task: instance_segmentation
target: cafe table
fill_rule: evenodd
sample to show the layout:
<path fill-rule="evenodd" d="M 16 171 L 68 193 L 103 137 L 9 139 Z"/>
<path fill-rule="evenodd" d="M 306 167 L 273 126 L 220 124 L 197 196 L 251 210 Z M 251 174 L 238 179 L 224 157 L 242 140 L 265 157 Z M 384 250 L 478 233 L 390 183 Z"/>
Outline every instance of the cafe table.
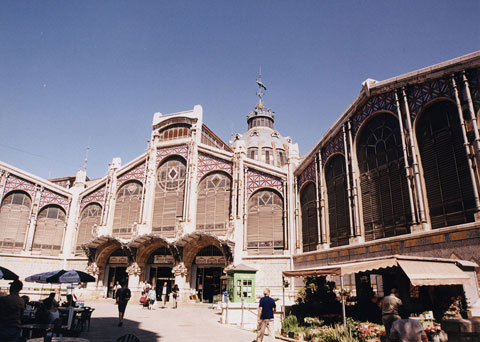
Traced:
<path fill-rule="evenodd" d="M 34 330 L 40 330 L 53 329 L 54 325 L 55 324 L 24 324 L 20 326 L 22 334 L 22 336 L 24 331 L 28 331 L 28 338 L 32 339 L 31 338 Z"/>
<path fill-rule="evenodd" d="M 90 342 L 90 340 L 84 338 L 74 337 L 52 337 L 52 342 Z M 36 338 L 27 340 L 27 342 L 43 342 L 45 338 L 41 337 L 40 338 Z"/>
<path fill-rule="evenodd" d="M 68 312 L 68 318 L 67 329 L 70 330 L 72 326 L 73 323 L 74 313 L 78 312 L 82 312 L 86 309 L 85 308 L 75 307 L 58 307 L 57 309 L 61 312 Z"/>

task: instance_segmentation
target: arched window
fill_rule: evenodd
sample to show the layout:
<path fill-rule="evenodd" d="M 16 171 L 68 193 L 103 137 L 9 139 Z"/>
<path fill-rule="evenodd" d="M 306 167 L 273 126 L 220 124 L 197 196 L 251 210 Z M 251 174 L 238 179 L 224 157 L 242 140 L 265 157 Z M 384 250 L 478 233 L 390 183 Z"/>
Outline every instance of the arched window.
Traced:
<path fill-rule="evenodd" d="M 177 218 L 181 218 L 183 213 L 186 166 L 184 159 L 178 157 L 174 157 L 169 159 L 160 166 L 157 172 L 157 182 L 155 190 L 155 197 L 152 229 L 153 233 L 162 235 L 164 237 L 175 237 L 175 230 Z"/>
<path fill-rule="evenodd" d="M 92 237 L 92 229 L 96 223 L 98 226 L 100 223 L 102 209 L 100 205 L 96 203 L 93 203 L 86 206 L 83 210 L 81 215 L 79 224 L 77 238 L 75 254 L 83 254 L 82 250 L 81 245 L 89 241 Z"/>
<path fill-rule="evenodd" d="M 269 190 L 261 190 L 252 195 L 248 202 L 247 215 L 248 215 L 247 226 L 247 248 L 250 252 L 257 253 L 273 253 L 277 250 L 284 250 L 284 244 L 283 209 L 283 203 L 282 199 L 276 192 Z"/>
<path fill-rule="evenodd" d="M 334 155 L 328 162 L 325 168 L 325 173 L 327 189 L 329 226 L 330 234 L 330 246 L 334 247 L 336 246 L 347 245 L 349 242 L 349 217 L 347 187 L 347 176 L 345 168 L 345 160 L 343 155 Z"/>
<path fill-rule="evenodd" d="M 22 250 L 24 246 L 25 237 L 28 225 L 31 207 L 31 199 L 26 193 L 20 192 L 12 192 L 3 199 L 0 210 L 0 246 L 1 250 L 11 252 L 18 252 Z"/>
<path fill-rule="evenodd" d="M 56 206 L 51 205 L 44 208 L 39 212 L 33 242 L 33 246 L 32 251 L 40 251 L 42 255 L 57 255 L 61 252 L 66 220 L 66 215 L 63 209 Z"/>
<path fill-rule="evenodd" d="M 268 147 L 263 147 L 262 150 L 262 161 L 268 164 L 272 165 L 274 164 L 273 153 L 273 149 Z"/>
<path fill-rule="evenodd" d="M 134 223 L 139 221 L 142 193 L 142 185 L 135 181 L 131 181 L 122 185 L 117 194 L 114 216 L 112 235 L 118 237 L 131 237 L 132 227 Z"/>
<path fill-rule="evenodd" d="M 190 127 L 192 127 L 188 124 L 177 124 L 168 127 L 159 132 L 159 140 L 164 141 L 178 139 L 186 138 L 186 137 L 190 136 Z"/>
<path fill-rule="evenodd" d="M 287 164 L 287 161 L 285 151 L 282 149 L 277 149 L 277 166 L 282 167 Z"/>
<path fill-rule="evenodd" d="M 303 250 L 304 252 L 316 250 L 316 247 L 318 243 L 318 224 L 316 204 L 316 198 L 315 193 L 316 189 L 315 184 L 311 182 L 303 188 L 300 195 L 300 199 L 302 216 L 302 232 Z"/>
<path fill-rule="evenodd" d="M 224 234 L 226 229 L 226 224 L 229 220 L 231 197 L 231 182 L 230 177 L 222 173 L 217 172 L 209 175 L 202 179 L 198 188 L 197 210 L 196 223 L 196 229 L 200 231 L 216 233 L 217 234 Z"/>
<path fill-rule="evenodd" d="M 411 220 L 407 180 L 406 179 L 399 124 L 397 118 L 390 114 L 382 113 L 367 122 L 358 139 L 357 152 L 360 175 L 362 202 L 366 241 L 408 233 L 409 229 L 408 224 Z"/>
<path fill-rule="evenodd" d="M 468 161 L 465 153 L 464 142 L 456 106 L 452 102 L 442 101 L 432 105 L 419 117 L 416 132 L 426 186 L 431 222 L 433 228 L 455 225 L 474 221 L 475 202 L 472 182 L 469 171 Z"/>

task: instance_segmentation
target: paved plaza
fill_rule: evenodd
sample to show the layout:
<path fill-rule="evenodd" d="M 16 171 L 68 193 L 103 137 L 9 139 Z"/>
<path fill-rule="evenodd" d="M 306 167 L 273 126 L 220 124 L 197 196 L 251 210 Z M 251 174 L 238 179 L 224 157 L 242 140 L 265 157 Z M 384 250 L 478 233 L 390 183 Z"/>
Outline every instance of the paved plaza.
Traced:
<path fill-rule="evenodd" d="M 255 340 L 256 334 L 233 326 L 226 326 L 219 323 L 219 311 L 210 309 L 208 304 L 189 304 L 179 305 L 178 309 L 172 309 L 170 306 L 164 309 L 149 310 L 133 303 L 128 303 L 123 326 L 118 328 L 118 312 L 113 300 L 105 300 L 86 304 L 95 308 L 92 316 L 90 331 L 83 332 L 81 336 L 87 338 L 93 342 L 114 342 L 119 337 L 128 333 L 135 334 L 142 342 L 159 341 L 163 342 L 194 341 L 198 342 L 209 341 L 249 342 Z"/>

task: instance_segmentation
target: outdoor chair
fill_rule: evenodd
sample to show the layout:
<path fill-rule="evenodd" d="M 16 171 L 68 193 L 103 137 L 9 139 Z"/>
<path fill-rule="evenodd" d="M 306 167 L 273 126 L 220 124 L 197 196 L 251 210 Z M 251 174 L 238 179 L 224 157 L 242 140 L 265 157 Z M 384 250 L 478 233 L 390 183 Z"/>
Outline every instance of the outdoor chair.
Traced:
<path fill-rule="evenodd" d="M 116 342 L 141 342 L 139 338 L 132 334 L 127 334 L 122 336 L 118 338 L 117 338 Z"/>

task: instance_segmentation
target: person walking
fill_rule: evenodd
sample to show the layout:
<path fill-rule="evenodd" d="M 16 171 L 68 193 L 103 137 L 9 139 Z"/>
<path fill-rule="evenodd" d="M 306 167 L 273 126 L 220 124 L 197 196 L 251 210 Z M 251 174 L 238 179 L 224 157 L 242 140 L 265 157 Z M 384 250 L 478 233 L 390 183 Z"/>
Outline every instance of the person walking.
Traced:
<path fill-rule="evenodd" d="M 386 341 L 389 342 L 390 330 L 393 323 L 394 322 L 401 319 L 399 315 L 399 308 L 403 305 L 402 301 L 398 297 L 398 291 L 396 288 L 392 288 L 389 295 L 384 297 L 382 304 L 382 322 L 385 327 L 386 337 Z"/>
<path fill-rule="evenodd" d="M 126 307 L 131 296 L 131 292 L 126 283 L 125 280 L 120 283 L 121 287 L 116 291 L 116 303 L 118 306 L 119 317 L 119 321 L 118 325 L 120 328 L 123 324 L 124 312 L 125 314 Z"/>
<path fill-rule="evenodd" d="M 151 310 L 155 302 L 156 298 L 156 292 L 154 287 L 153 287 L 149 290 L 148 295 L 149 301 L 148 305 L 148 309 Z"/>
<path fill-rule="evenodd" d="M 115 300 L 116 296 L 116 292 L 120 287 L 119 281 L 116 281 L 116 283 L 113 288 L 112 298 L 114 298 Z"/>
<path fill-rule="evenodd" d="M 179 289 L 177 284 L 174 284 L 172 288 L 172 299 L 173 297 L 172 304 L 172 308 L 176 309 L 177 307 L 177 300 L 179 293 Z"/>
<path fill-rule="evenodd" d="M 258 314 L 257 337 L 256 342 L 262 342 L 265 334 L 265 330 L 269 330 L 268 331 L 269 340 L 273 341 L 275 340 L 274 319 L 274 314 L 276 309 L 276 305 L 274 300 L 270 296 L 270 289 L 266 288 L 264 291 L 264 297 L 261 298 L 259 303 Z"/>
<path fill-rule="evenodd" d="M 166 291 L 168 291 L 167 286 L 167 282 L 164 282 L 162 290 L 162 300 L 163 304 L 162 308 L 165 308 L 167 299 L 168 292 Z"/>
<path fill-rule="evenodd" d="M 11 284 L 9 292 L 11 293 L 6 296 L 0 297 L 0 341 L 7 342 L 18 342 L 23 341 L 20 336 L 21 330 L 20 326 L 21 324 L 21 320 L 25 307 L 24 299 L 20 298 L 19 293 L 23 288 L 23 284 L 20 280 L 15 280 L 9 284 Z"/>
<path fill-rule="evenodd" d="M 405 310 L 402 306 L 399 310 L 400 315 L 402 319 L 394 321 L 391 327 L 390 332 L 388 336 L 390 342 L 428 342 L 428 338 L 426 334 L 422 324 L 417 320 L 409 319 L 409 312 Z"/>

